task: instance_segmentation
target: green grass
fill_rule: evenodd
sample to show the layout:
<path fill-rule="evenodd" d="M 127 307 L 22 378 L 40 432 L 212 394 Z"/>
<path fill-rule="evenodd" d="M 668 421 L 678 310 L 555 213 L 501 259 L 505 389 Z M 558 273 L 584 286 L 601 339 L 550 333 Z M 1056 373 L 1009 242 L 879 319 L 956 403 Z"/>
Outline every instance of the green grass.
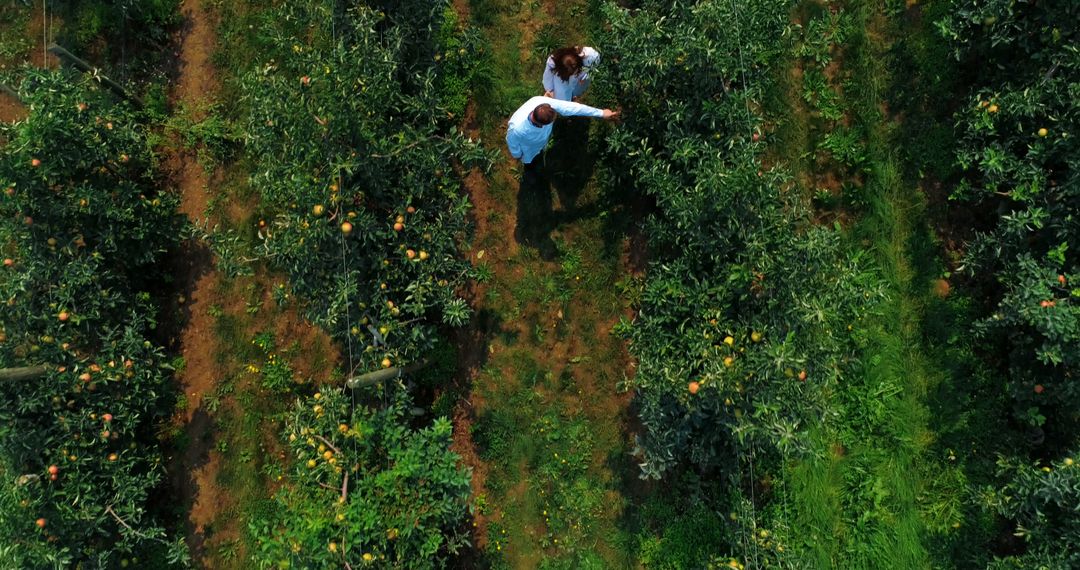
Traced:
<path fill-rule="evenodd" d="M 621 534 L 616 526 L 623 507 L 619 485 L 626 473 L 611 469 L 610 458 L 625 455 L 619 420 L 607 411 L 614 397 L 622 356 L 617 339 L 601 335 L 600 321 L 613 319 L 622 306 L 611 285 L 619 275 L 618 261 L 603 257 L 602 221 L 586 219 L 573 228 L 573 235 L 558 240 L 557 267 L 543 261 L 534 249 L 523 248 L 497 271 L 484 304 L 506 322 L 521 322 L 524 334 L 499 336 L 492 341 L 496 351 L 471 389 L 479 396 L 478 419 L 472 435 L 490 469 L 487 500 L 497 514 L 498 524 L 489 528 L 489 554 L 511 567 L 621 567 L 630 563 L 615 543 Z M 556 359 L 549 354 L 557 344 L 579 347 Z M 636 470 L 633 465 L 620 465 L 618 469 Z"/>
<path fill-rule="evenodd" d="M 213 64 L 220 74 L 220 91 L 216 95 L 216 100 L 230 102 L 222 108 L 228 119 L 236 121 L 245 116 L 246 110 L 243 105 L 239 83 L 240 77 L 251 69 L 252 62 L 258 61 L 261 48 L 260 39 L 262 4 L 248 0 L 208 0 L 207 4 L 212 6 L 218 17 L 217 38 L 217 48 L 211 57 Z"/>
<path fill-rule="evenodd" d="M 850 71 L 841 98 L 852 123 L 859 126 L 869 168 L 861 189 L 857 220 L 849 231 L 851 247 L 872 250 L 880 274 L 888 287 L 888 296 L 874 316 L 859 324 L 868 341 L 861 357 L 864 372 L 833 398 L 838 415 L 811 434 L 819 457 L 795 463 L 783 475 L 790 480 L 790 502 L 795 533 L 808 535 L 803 556 L 818 568 L 940 568 L 936 543 L 947 540 L 966 517 L 961 501 L 966 491 L 964 474 L 940 456 L 929 399 L 946 383 L 954 381 L 941 348 L 924 342 L 923 324 L 945 318 L 931 293 L 931 281 L 943 273 L 936 242 L 927 224 L 926 203 L 909 164 L 910 155 L 896 151 L 902 129 L 881 111 L 894 82 L 891 53 L 899 31 L 874 3 L 853 0 L 844 7 L 856 20 L 843 46 L 843 67 Z M 796 109 L 803 103 L 791 101 L 798 88 L 782 71 L 769 108 L 781 110 L 780 140 L 802 149 L 814 146 L 813 139 L 828 135 L 783 107 L 784 98 Z M 798 169 L 814 168 L 803 151 L 788 149 L 781 158 Z"/>
<path fill-rule="evenodd" d="M 230 498 L 226 505 L 216 510 L 214 520 L 204 533 L 207 547 L 206 555 L 216 568 L 243 568 L 247 563 L 247 553 L 252 547 L 243 525 L 238 522 L 248 520 L 269 502 L 270 473 L 281 468 L 271 450 L 275 449 L 279 423 L 275 418 L 285 411 L 286 399 L 271 396 L 256 377 L 245 369 L 248 364 L 263 367 L 264 354 L 252 341 L 250 334 L 256 319 L 266 319 L 271 323 L 279 311 L 274 307 L 264 307 L 266 314 L 243 312 L 218 312 L 214 320 L 215 352 L 218 373 L 222 379 L 212 395 L 206 396 L 204 406 L 212 419 L 214 429 L 208 434 L 213 444 L 208 446 L 221 455 L 220 469 L 214 482 Z M 221 281 L 218 292 L 224 298 L 246 297 L 258 289 L 257 282 L 250 278 Z"/>
<path fill-rule="evenodd" d="M 564 395 L 577 391 L 571 376 L 554 373 L 532 359 L 531 350 L 520 348 L 508 351 L 492 362 L 483 374 L 484 399 L 503 403 L 485 408 L 474 427 L 473 435 L 483 459 L 489 463 L 491 470 L 488 481 L 489 502 L 503 516 L 489 530 L 489 553 L 497 560 L 500 554 L 509 554 L 502 562 L 514 567 L 608 567 L 627 565 L 610 541 L 617 530 L 612 525 L 622 507 L 614 481 L 597 462 L 608 451 L 602 447 L 612 445 L 610 433 L 584 410 L 575 408 L 574 398 L 564 402 Z M 507 378 L 501 370 L 512 367 L 514 376 Z"/>
<path fill-rule="evenodd" d="M 490 341 L 492 351 L 482 374 L 473 381 L 471 398 L 478 416 L 472 434 L 489 469 L 484 500 L 488 513 L 486 563 L 495 568 L 617 568 L 634 566 L 636 550 L 625 547 L 631 539 L 620 527 L 626 502 L 622 487 L 624 479 L 636 477 L 636 467 L 626 460 L 628 451 L 622 431 L 622 397 L 615 391 L 626 363 L 620 342 L 606 331 L 625 306 L 614 284 L 624 278 L 619 256 L 627 225 L 613 219 L 621 203 L 615 197 L 603 195 L 593 176 L 598 124 L 558 124 L 553 149 L 547 153 L 546 180 L 528 187 L 520 183 L 520 167 L 509 162 L 498 165 L 486 191 L 496 202 L 486 220 L 493 227 L 515 226 L 515 239 L 525 240 L 514 254 L 501 258 L 507 237 L 501 230 L 477 236 L 473 250 L 485 249 L 494 274 L 479 309 L 493 312 L 502 325 Z M 559 6 L 553 22 L 541 2 L 514 3 L 507 0 L 473 0 L 470 4 L 473 24 L 481 27 L 487 59 L 475 97 L 476 118 L 482 138 L 494 149 L 503 146 L 501 127 L 519 105 L 539 92 L 545 54 L 554 46 L 583 42 L 586 7 L 582 1 Z"/>
<path fill-rule="evenodd" d="M 0 13 L 0 70 L 17 66 L 22 60 L 29 57 L 29 52 L 36 46 L 40 50 L 41 35 L 38 35 L 36 44 L 26 32 L 31 19 L 32 11 L 25 6 L 9 2 Z"/>

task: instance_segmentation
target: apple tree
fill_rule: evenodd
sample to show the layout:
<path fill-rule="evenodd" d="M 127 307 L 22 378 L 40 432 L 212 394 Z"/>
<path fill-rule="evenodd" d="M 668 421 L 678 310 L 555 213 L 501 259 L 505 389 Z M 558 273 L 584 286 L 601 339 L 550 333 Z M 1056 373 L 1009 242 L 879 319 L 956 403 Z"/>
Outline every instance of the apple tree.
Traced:
<path fill-rule="evenodd" d="M 148 340 L 157 311 L 148 292 L 162 276 L 155 268 L 163 252 L 177 242 L 176 197 L 160 192 L 154 176 L 155 158 L 140 113 L 102 91 L 93 77 L 60 71 L 22 70 L 10 77 L 29 114 L 15 123 L 0 125 L 0 248 L 4 261 L 0 271 L 0 369 L 32 368 L 35 374 L 0 383 L 0 566 L 25 568 L 63 566 L 109 567 L 141 560 L 151 565 L 184 559 L 183 545 L 168 539 L 146 505 L 163 475 L 161 454 L 152 433 L 169 389 L 170 368 L 162 349 Z"/>
<path fill-rule="evenodd" d="M 258 187 L 267 216 L 261 232 L 264 255 L 288 274 L 292 288 L 307 305 L 309 316 L 341 341 L 356 346 L 359 372 L 418 361 L 432 347 L 436 326 L 459 325 L 468 320 L 471 310 L 457 292 L 475 273 L 459 251 L 469 236 L 468 201 L 460 186 L 459 168 L 489 164 L 486 151 L 455 128 L 439 95 L 442 52 L 433 43 L 425 58 L 419 58 L 403 40 L 420 32 L 402 28 L 425 19 L 358 5 L 331 19 L 332 3 L 287 3 L 269 10 L 264 34 L 268 44 L 282 48 L 269 54 L 242 82 L 247 103 L 248 152 L 254 162 L 253 186 Z M 426 7 L 437 23 L 446 5 L 442 2 Z"/>
<path fill-rule="evenodd" d="M 349 567 L 432 569 L 445 567 L 447 558 L 467 545 L 466 519 L 470 492 L 469 472 L 458 466 L 459 457 L 449 450 L 452 424 L 445 418 L 436 419 L 432 425 L 418 429 L 410 426 L 410 400 L 405 389 L 378 387 L 379 394 L 367 394 L 364 402 L 354 402 L 351 394 L 332 389 L 298 401 L 286 422 L 285 436 L 293 464 L 275 497 L 275 515 L 254 521 L 250 526 L 260 547 L 253 557 L 260 568 Z M 375 395 L 376 404 L 365 401 Z"/>
<path fill-rule="evenodd" d="M 1080 229 L 1077 219 L 1080 202 L 1080 51 L 1077 47 L 1080 32 L 1071 23 L 1080 18 L 1080 5 L 1068 2 L 981 2 L 960 0 L 939 28 L 952 41 L 956 56 L 976 70 L 972 92 L 963 108 L 956 113 L 958 136 L 956 160 L 963 172 L 952 198 L 987 212 L 992 222 L 969 244 L 964 268 L 982 284 L 996 306 L 974 329 L 981 343 L 1005 347 L 1002 367 L 1007 370 L 1007 389 L 1015 400 L 1017 416 L 1039 426 L 1048 417 L 1052 425 L 1067 423 L 1080 399 L 1080 384 L 1076 380 L 1080 358 Z"/>
<path fill-rule="evenodd" d="M 844 244 L 840 232 L 813 224 L 803 198 L 790 192 L 789 174 L 761 164 L 762 138 L 768 134 L 756 111 L 766 79 L 762 66 L 775 59 L 779 47 L 775 39 L 786 32 L 789 2 L 776 0 L 735 3 L 722 0 L 683 5 L 649 2 L 635 12 L 608 5 L 607 76 L 601 78 L 625 106 L 623 123 L 608 139 L 618 183 L 654 197 L 658 210 L 647 222 L 651 260 L 634 319 L 625 319 L 616 330 L 627 338 L 638 365 L 633 384 L 645 433 L 638 438 L 644 476 L 656 478 L 686 462 L 702 470 L 734 474 L 740 450 L 753 446 L 766 455 L 803 449 L 805 430 L 824 416 L 826 395 L 860 374 L 857 322 L 883 294 L 880 280 Z M 729 26 L 738 19 L 738 35 Z"/>

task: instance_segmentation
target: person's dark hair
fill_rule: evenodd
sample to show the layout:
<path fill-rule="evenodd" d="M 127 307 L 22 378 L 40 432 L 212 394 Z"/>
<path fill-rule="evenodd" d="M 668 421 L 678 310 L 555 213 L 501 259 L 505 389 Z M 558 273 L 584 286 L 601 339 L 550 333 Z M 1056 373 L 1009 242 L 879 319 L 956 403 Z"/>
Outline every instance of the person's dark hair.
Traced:
<path fill-rule="evenodd" d="M 556 117 L 556 112 L 550 105 L 545 103 L 536 107 L 533 112 L 533 117 L 536 122 L 541 125 L 546 125 L 552 123 Z"/>
<path fill-rule="evenodd" d="M 574 75 L 580 71 L 584 64 L 578 48 L 576 46 L 557 49 L 552 54 L 555 74 L 559 76 L 564 81 L 569 81 L 570 77 Z"/>

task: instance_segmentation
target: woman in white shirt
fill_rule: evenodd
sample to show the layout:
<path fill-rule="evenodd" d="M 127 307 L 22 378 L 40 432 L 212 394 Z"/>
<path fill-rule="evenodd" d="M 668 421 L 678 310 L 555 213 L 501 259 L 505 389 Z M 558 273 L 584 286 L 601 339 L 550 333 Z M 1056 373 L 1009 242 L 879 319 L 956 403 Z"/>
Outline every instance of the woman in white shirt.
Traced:
<path fill-rule="evenodd" d="M 573 46 L 556 50 L 547 60 L 543 77 L 544 96 L 566 101 L 577 100 L 587 89 L 590 81 L 588 70 L 599 62 L 600 55 L 594 48 Z"/>

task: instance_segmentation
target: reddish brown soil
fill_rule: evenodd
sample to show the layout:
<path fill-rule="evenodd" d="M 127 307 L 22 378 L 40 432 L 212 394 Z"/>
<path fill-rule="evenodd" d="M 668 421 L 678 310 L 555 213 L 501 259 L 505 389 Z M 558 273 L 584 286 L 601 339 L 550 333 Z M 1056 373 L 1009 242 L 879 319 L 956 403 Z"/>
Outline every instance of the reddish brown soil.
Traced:
<path fill-rule="evenodd" d="M 340 354 L 328 335 L 302 318 L 294 304 L 282 310 L 275 309 L 271 290 L 283 280 L 259 270 L 254 277 L 240 278 L 230 287 L 214 267 L 212 256 L 203 243 L 188 243 L 175 260 L 175 270 L 183 305 L 173 307 L 183 314 L 183 321 L 175 340 L 180 355 L 185 359 L 185 370 L 178 380 L 187 404 L 176 419 L 183 427 L 188 443 L 180 457 L 175 458 L 171 467 L 173 485 L 184 505 L 189 505 L 186 539 L 199 566 L 217 567 L 226 562 L 215 557 L 211 547 L 230 543 L 238 538 L 245 522 L 235 515 L 240 507 L 228 488 L 221 486 L 219 476 L 228 458 L 216 450 L 215 420 L 225 413 L 233 417 L 246 413 L 232 395 L 221 396 L 218 409 L 207 409 L 207 396 L 219 397 L 215 391 L 240 363 L 235 362 L 235 347 L 225 346 L 215 328 L 217 321 L 209 309 L 213 308 L 239 325 L 240 338 L 248 339 L 265 330 L 273 332 L 280 349 L 288 351 L 289 361 L 300 379 L 320 384 L 329 383 Z M 185 0 L 180 7 L 185 20 L 176 38 L 178 64 L 170 102 L 175 106 L 186 106 L 197 120 L 201 119 L 220 88 L 211 59 L 215 46 L 216 21 L 200 0 Z M 162 161 L 181 195 L 181 212 L 194 222 L 204 220 L 212 195 L 209 189 L 227 186 L 223 168 L 208 174 L 193 150 L 182 150 L 175 140 Z M 219 220 L 234 224 L 248 222 L 253 204 L 233 199 L 225 203 Z M 267 421 L 260 434 L 266 453 L 281 456 L 279 426 Z M 246 376 L 239 379 L 233 390 L 251 392 L 257 390 Z M 243 290 L 250 285 L 262 290 L 260 298 L 249 300 Z M 248 312 L 249 302 L 260 302 L 256 315 Z M 267 311 L 274 315 L 270 322 L 263 316 Z"/>
<path fill-rule="evenodd" d="M 453 419 L 453 441 L 451 445 L 451 450 L 460 456 L 462 464 L 471 470 L 471 483 L 472 497 L 485 496 L 488 471 L 487 465 L 479 456 L 476 447 L 471 438 L 471 427 L 475 420 L 471 406 L 465 403 L 455 409 Z M 472 542 L 477 549 L 484 549 L 487 544 L 487 515 L 478 511 L 474 515 L 472 527 Z"/>
<path fill-rule="evenodd" d="M 47 20 L 39 3 L 33 10 L 33 15 L 27 26 L 27 36 L 34 39 L 34 47 L 25 54 L 27 61 L 35 67 L 55 67 L 58 63 L 55 57 L 48 54 L 44 47 L 53 40 L 56 33 L 62 23 L 56 15 L 50 11 Z"/>
<path fill-rule="evenodd" d="M 452 0 L 452 6 L 458 17 L 460 22 L 470 22 L 471 8 L 469 0 Z"/>
<path fill-rule="evenodd" d="M 218 88 L 216 73 L 210 58 L 216 46 L 216 24 L 202 6 L 200 0 L 185 0 L 180 4 L 183 23 L 179 32 L 177 73 L 170 99 L 173 104 L 185 106 L 194 111 L 194 120 L 199 120 L 207 103 L 211 101 Z M 191 219 L 196 220 L 203 218 L 209 198 L 207 173 L 198 164 L 192 151 L 169 157 L 177 162 L 175 171 L 182 198 L 181 211 Z"/>
<path fill-rule="evenodd" d="M 0 92 L 0 122 L 14 122 L 22 119 L 27 116 L 27 109 L 18 101 L 2 92 Z"/>
<path fill-rule="evenodd" d="M 312 382 L 317 385 L 325 385 L 340 379 L 332 377 L 333 369 L 342 358 L 338 347 L 325 331 L 307 321 L 299 312 L 298 306 L 290 304 L 274 320 L 274 335 L 282 349 L 287 350 L 289 355 L 288 360 L 299 379 Z M 274 303 L 269 288 L 264 296 L 263 307 L 270 307 Z M 277 442 L 278 436 L 276 430 L 273 434 L 273 439 Z M 253 323 L 254 327 L 265 323 Z M 252 330 L 252 336 L 258 331 Z"/>
<path fill-rule="evenodd" d="M 472 439 L 472 426 L 476 420 L 475 405 L 483 405 L 482 398 L 473 393 L 469 398 L 460 399 L 453 413 L 453 440 L 450 448 L 461 457 L 462 464 L 471 470 L 472 497 L 487 496 L 486 484 L 489 466 L 479 457 L 478 451 Z M 452 390 L 467 391 L 488 359 L 490 334 L 489 325 L 483 315 L 476 315 L 470 326 L 454 331 L 454 341 L 459 350 L 458 372 Z M 487 516 L 477 510 L 472 523 L 472 542 L 478 550 L 487 546 Z M 488 288 L 482 284 L 474 284 L 467 290 L 462 292 L 465 299 L 475 308 Z M 466 179 L 466 186 L 470 193 L 486 190 L 486 181 L 479 172 L 471 172 Z M 480 231 L 478 222 L 478 235 L 484 235 Z M 473 263 L 477 262 L 474 255 Z"/>
<path fill-rule="evenodd" d="M 179 387 L 185 395 L 186 405 L 177 421 L 183 424 L 188 444 L 172 466 L 172 480 L 181 500 L 191 506 L 187 524 L 187 541 L 198 564 L 203 562 L 204 531 L 224 506 L 224 492 L 215 484 L 220 467 L 220 456 L 211 451 L 213 423 L 211 415 L 203 406 L 204 397 L 213 392 L 220 380 L 217 373 L 215 323 L 210 307 L 219 307 L 230 312 L 243 309 L 238 299 L 221 299 L 219 292 L 221 277 L 213 267 L 212 257 L 203 244 L 189 243 L 176 259 L 175 266 L 186 317 L 177 339 L 179 352 L 185 362 L 185 368 L 178 378 Z M 198 107 L 216 88 L 213 69 L 209 57 L 214 48 L 214 26 L 198 0 L 184 0 L 180 6 L 184 21 L 176 40 L 178 47 L 177 77 L 170 98 L 173 104 Z M 176 185 L 181 197 L 180 211 L 194 221 L 202 220 L 208 201 L 208 176 L 192 152 L 184 152 L 175 147 L 167 152 L 163 165 Z M 221 534 L 229 529 L 215 529 Z"/>
<path fill-rule="evenodd" d="M 53 34 L 53 31 L 59 28 L 61 21 L 54 15 L 50 13 L 47 20 L 41 8 L 38 4 L 35 8 L 17 8 L 23 10 L 30 10 L 31 16 L 25 28 L 25 37 L 31 39 L 31 47 L 23 53 L 14 55 L 13 57 L 0 59 L 0 70 L 17 67 L 28 63 L 36 67 L 56 66 L 56 59 L 45 52 L 44 47 Z M 26 117 L 28 111 L 17 99 L 0 91 L 0 122 L 13 122 Z M 0 33 L 14 33 L 14 31 L 4 30 Z M 13 6 L 8 9 L 17 10 Z"/>
<path fill-rule="evenodd" d="M 498 227 L 493 227 L 491 221 L 494 215 L 504 211 L 506 206 L 490 193 L 490 182 L 481 171 L 473 170 L 464 177 L 464 186 L 473 206 L 472 213 L 472 220 L 475 226 L 475 233 L 478 243 L 484 238 L 493 234 L 501 236 L 496 245 L 483 252 L 489 262 L 493 259 L 504 259 L 515 254 L 517 250 L 517 244 L 514 234 L 514 219 L 508 215 L 504 215 L 497 221 Z M 473 263 L 482 261 L 475 256 L 480 252 L 474 246 Z M 501 172 L 497 175 L 509 175 Z M 474 105 L 469 104 L 470 110 Z"/>

